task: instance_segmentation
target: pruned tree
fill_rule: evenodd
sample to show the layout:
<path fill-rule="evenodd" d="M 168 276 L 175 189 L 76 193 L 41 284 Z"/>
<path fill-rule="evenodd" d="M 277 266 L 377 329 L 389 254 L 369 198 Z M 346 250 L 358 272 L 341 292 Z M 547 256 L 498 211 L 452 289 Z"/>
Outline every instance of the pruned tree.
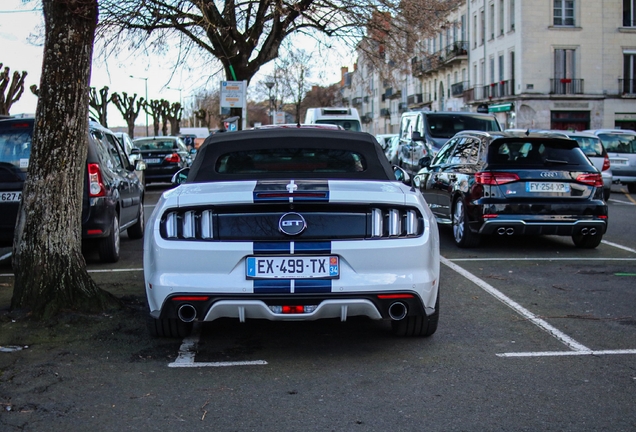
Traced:
<path fill-rule="evenodd" d="M 98 0 L 42 0 L 45 30 L 42 71 L 30 160 L 17 221 L 13 253 L 14 285 L 11 310 L 27 310 L 34 318 L 49 318 L 63 310 L 100 311 L 119 305 L 116 298 L 99 288 L 87 273 L 86 265 L 81 249 L 81 229 L 82 197 L 88 145 L 88 97 L 93 45 L 98 12 Z"/>
<path fill-rule="evenodd" d="M 146 103 L 144 103 L 142 107 L 146 113 L 152 117 L 153 121 L 153 128 L 154 136 L 158 136 L 161 124 L 163 107 L 162 100 L 151 100 Z"/>
<path fill-rule="evenodd" d="M 301 122 L 301 107 L 304 97 L 311 87 L 310 79 L 315 58 L 312 54 L 302 49 L 295 49 L 292 47 L 285 55 L 276 60 L 276 64 L 277 76 L 283 90 L 284 97 L 292 102 L 289 102 L 293 107 L 296 122 Z"/>
<path fill-rule="evenodd" d="M 170 124 L 170 135 L 178 135 L 180 128 L 180 122 L 182 118 L 183 110 L 182 105 L 178 102 L 172 104 L 166 100 L 164 100 L 165 122 Z"/>
<path fill-rule="evenodd" d="M 188 55 L 196 55 L 200 65 L 200 50 L 205 51 L 222 64 L 227 80 L 250 81 L 263 65 L 278 57 L 281 43 L 291 35 L 301 33 L 338 37 L 355 47 L 364 35 L 379 30 L 385 43 L 396 40 L 407 50 L 412 49 L 412 44 L 402 42 L 415 40 L 418 32 L 431 31 L 462 0 L 385 0 L 363 1 L 337 0 L 290 0 L 284 3 L 277 0 L 244 0 L 240 2 L 233 0 L 144 0 L 102 0 L 100 4 L 102 33 L 107 46 L 115 48 L 144 46 L 165 49 L 167 40 L 175 38 L 179 40 L 181 64 L 187 63 Z M 238 108 L 232 115 L 241 115 Z"/>
<path fill-rule="evenodd" d="M 132 139 L 134 136 L 135 122 L 145 101 L 142 96 L 138 101 L 136 93 L 130 96 L 124 91 L 121 96 L 117 93 L 113 93 L 111 99 L 126 122 L 128 127 L 128 134 Z"/>
<path fill-rule="evenodd" d="M 161 118 L 161 129 L 163 137 L 168 135 L 169 113 L 170 104 L 167 100 L 163 99 L 160 101 L 161 105 L 161 112 L 160 110 Z"/>
<path fill-rule="evenodd" d="M 107 112 L 108 104 L 112 101 L 112 97 L 108 97 L 109 89 L 108 85 L 100 89 L 98 93 L 95 87 L 90 87 L 89 100 L 89 109 L 92 109 L 92 112 L 95 116 L 100 124 L 107 128 L 108 128 L 107 117 Z M 133 136 L 129 134 L 131 137 Z"/>
<path fill-rule="evenodd" d="M 25 71 L 20 72 L 16 71 L 11 75 L 9 66 L 3 68 L 3 63 L 0 63 L 0 115 L 9 115 L 10 113 L 11 106 L 20 99 L 24 91 L 27 72 Z"/>

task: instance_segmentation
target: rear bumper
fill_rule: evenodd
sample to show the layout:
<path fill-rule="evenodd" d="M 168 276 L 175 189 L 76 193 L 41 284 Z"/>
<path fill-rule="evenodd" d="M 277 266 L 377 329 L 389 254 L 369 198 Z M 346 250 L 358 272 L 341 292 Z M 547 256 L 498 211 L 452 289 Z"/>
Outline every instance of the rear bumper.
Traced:
<path fill-rule="evenodd" d="M 510 219 L 498 218 L 485 221 L 481 227 L 478 233 L 488 235 L 494 234 L 503 235 L 553 235 L 568 236 L 582 234 L 588 234 L 593 235 L 606 233 L 607 227 L 607 221 L 600 219 L 592 219 L 568 221 L 528 220 Z"/>

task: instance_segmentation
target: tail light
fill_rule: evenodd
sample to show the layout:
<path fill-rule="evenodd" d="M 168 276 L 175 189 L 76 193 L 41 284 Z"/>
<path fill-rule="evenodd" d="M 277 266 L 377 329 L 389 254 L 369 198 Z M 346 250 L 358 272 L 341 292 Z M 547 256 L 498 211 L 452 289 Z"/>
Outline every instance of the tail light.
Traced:
<path fill-rule="evenodd" d="M 181 158 L 178 153 L 174 153 L 170 155 L 169 155 L 164 158 L 166 162 L 173 163 L 179 163 L 181 160 Z"/>
<path fill-rule="evenodd" d="M 475 174 L 475 181 L 477 184 L 490 185 L 500 185 L 517 181 L 519 180 L 519 176 L 513 173 L 497 172 L 479 172 Z"/>
<path fill-rule="evenodd" d="M 371 237 L 376 238 L 391 238 L 422 235 L 423 223 L 421 223 L 419 214 L 413 209 L 385 209 L 375 208 L 371 210 Z"/>
<path fill-rule="evenodd" d="M 602 171 L 605 171 L 610 169 L 610 161 L 608 155 L 605 155 L 604 158 L 602 169 Z"/>
<path fill-rule="evenodd" d="M 88 166 L 89 193 L 89 197 L 99 197 L 105 195 L 105 187 L 104 187 L 100 168 L 99 164 L 93 163 L 89 163 Z"/>
<path fill-rule="evenodd" d="M 603 182 L 602 175 L 598 173 L 590 173 L 586 174 L 581 174 L 577 176 L 576 181 L 592 186 L 599 188 L 603 187 Z"/>

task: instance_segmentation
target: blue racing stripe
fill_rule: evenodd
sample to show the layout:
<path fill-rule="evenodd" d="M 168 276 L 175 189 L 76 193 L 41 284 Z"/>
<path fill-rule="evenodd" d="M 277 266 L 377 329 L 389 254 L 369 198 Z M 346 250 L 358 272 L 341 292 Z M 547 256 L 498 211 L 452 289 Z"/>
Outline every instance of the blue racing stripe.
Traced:
<path fill-rule="evenodd" d="M 326 241 L 322 242 L 294 242 L 294 254 L 303 254 L 324 253 L 326 254 L 331 253 L 331 241 Z"/>
<path fill-rule="evenodd" d="M 299 294 L 312 293 L 330 293 L 332 290 L 332 279 L 304 279 L 302 280 L 296 280 L 295 285 L 294 292 Z"/>
<path fill-rule="evenodd" d="M 254 293 L 264 294 L 277 293 L 291 293 L 291 281 L 288 279 L 269 279 L 265 280 L 254 280 Z"/>
<path fill-rule="evenodd" d="M 283 241 L 284 242 L 253 242 L 253 248 L 254 254 L 291 254 L 291 243 Z"/>

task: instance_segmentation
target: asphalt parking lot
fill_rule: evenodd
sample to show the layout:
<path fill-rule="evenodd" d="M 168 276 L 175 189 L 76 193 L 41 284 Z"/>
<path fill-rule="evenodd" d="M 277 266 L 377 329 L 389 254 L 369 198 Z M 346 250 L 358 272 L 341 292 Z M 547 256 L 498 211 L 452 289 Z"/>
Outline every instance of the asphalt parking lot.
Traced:
<path fill-rule="evenodd" d="M 140 241 L 122 240 L 122 260 L 115 265 L 104 265 L 87 256 L 89 270 L 99 284 L 125 300 L 125 310 L 96 317 L 73 315 L 47 326 L 14 319 L 6 309 L 12 282 L 10 265 L 0 262 L 0 346 L 22 348 L 0 354 L 0 430 L 177 430 L 335 430 L 435 430 L 464 431 L 517 430 L 636 431 L 636 314 L 636 228 L 632 225 L 636 209 L 636 197 L 615 186 L 610 202 L 610 228 L 601 245 L 595 250 L 576 250 L 568 237 L 494 238 L 477 249 L 459 249 L 453 245 L 449 229 L 441 228 L 443 262 L 440 324 L 436 335 L 426 339 L 393 338 L 388 324 L 364 320 L 293 323 L 219 321 L 202 325 L 185 341 L 152 339 L 146 333 Z M 149 212 L 162 188 L 151 187 L 146 198 Z"/>

